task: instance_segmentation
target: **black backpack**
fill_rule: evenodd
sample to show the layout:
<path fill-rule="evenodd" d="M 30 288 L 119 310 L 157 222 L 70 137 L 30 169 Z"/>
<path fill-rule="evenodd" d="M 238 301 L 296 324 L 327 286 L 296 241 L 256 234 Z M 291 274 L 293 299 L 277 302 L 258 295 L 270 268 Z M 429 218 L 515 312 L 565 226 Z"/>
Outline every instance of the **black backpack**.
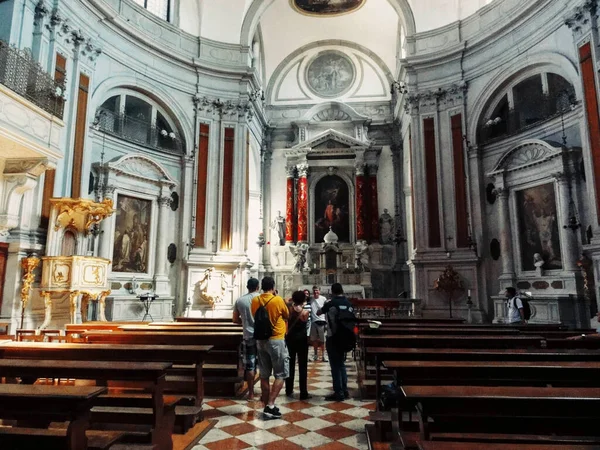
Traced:
<path fill-rule="evenodd" d="M 332 337 L 335 341 L 338 348 L 344 352 L 348 352 L 354 350 L 356 343 L 356 336 L 354 330 L 357 324 L 357 320 L 352 306 L 344 305 L 340 305 L 335 307 L 337 311 L 335 315 L 335 327 L 332 328 L 333 333 Z"/>
<path fill-rule="evenodd" d="M 523 312 L 524 320 L 530 320 L 531 316 L 531 308 L 529 303 L 527 299 L 525 298 L 519 297 L 522 303 L 523 307 Z M 516 303 L 516 296 L 514 299 L 514 303 L 515 309 L 518 309 Z"/>
<path fill-rule="evenodd" d="M 267 311 L 266 306 L 274 297 L 272 297 L 265 305 L 260 304 L 254 315 L 254 332 L 253 337 L 257 340 L 267 340 L 273 335 L 272 329 L 272 325 Z"/>

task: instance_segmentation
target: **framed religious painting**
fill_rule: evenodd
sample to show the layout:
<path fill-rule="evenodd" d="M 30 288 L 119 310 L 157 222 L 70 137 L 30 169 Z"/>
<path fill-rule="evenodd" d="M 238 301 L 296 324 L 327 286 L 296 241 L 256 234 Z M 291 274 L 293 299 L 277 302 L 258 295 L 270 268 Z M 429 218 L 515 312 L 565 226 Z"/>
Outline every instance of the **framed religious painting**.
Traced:
<path fill-rule="evenodd" d="M 541 265 L 543 260 L 542 268 L 546 270 L 554 270 L 563 268 L 561 255 L 560 240 L 554 183 L 549 183 L 525 189 L 516 191 L 516 208 L 518 224 L 521 265 L 523 271 L 536 271 L 536 264 Z"/>
<path fill-rule="evenodd" d="M 115 211 L 115 223 L 112 265 L 113 272 L 147 273 L 149 260 L 149 245 L 148 241 L 150 234 L 151 213 L 152 201 L 138 198 L 118 193 Z"/>
<path fill-rule="evenodd" d="M 313 215 L 314 219 L 315 239 L 315 243 L 322 243 L 325 235 L 330 229 L 338 235 L 339 242 L 350 242 L 349 209 L 350 209 L 349 200 L 349 191 L 347 183 L 340 177 L 336 175 L 327 175 L 319 180 L 316 185 L 314 192 L 315 198 Z"/>

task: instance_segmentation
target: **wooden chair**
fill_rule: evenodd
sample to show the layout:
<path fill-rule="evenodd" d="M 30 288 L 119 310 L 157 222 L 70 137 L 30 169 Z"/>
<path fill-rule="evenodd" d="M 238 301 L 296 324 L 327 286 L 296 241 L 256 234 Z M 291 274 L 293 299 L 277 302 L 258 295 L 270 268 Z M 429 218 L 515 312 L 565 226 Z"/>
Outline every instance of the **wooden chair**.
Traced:
<path fill-rule="evenodd" d="M 44 342 L 44 335 L 37 334 L 37 330 L 25 329 L 16 329 L 16 341 L 23 341 Z"/>

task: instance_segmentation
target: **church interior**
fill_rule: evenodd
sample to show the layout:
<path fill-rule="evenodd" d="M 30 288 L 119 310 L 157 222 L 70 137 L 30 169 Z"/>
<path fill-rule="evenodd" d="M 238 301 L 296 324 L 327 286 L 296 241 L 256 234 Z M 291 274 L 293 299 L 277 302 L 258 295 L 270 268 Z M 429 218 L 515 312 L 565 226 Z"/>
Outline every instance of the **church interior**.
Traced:
<path fill-rule="evenodd" d="M 191 449 L 274 448 L 470 450 L 600 449 L 600 341 L 598 331 L 600 272 L 600 12 L 595 0 L 0 0 L 0 406 L 0 438 L 0 449 Z M 318 289 L 325 298 L 335 297 L 331 286 L 339 282 L 356 313 L 356 347 L 345 356 L 350 396 L 342 402 L 322 400 L 331 391 L 332 369 L 325 359 L 308 363 L 309 400 L 280 394 L 281 419 L 263 420 L 261 401 L 246 398 L 251 383 L 244 378 L 243 327 L 231 321 L 236 300 L 248 293 L 249 280 L 273 277 L 276 291 L 286 301 L 296 291 Z"/>

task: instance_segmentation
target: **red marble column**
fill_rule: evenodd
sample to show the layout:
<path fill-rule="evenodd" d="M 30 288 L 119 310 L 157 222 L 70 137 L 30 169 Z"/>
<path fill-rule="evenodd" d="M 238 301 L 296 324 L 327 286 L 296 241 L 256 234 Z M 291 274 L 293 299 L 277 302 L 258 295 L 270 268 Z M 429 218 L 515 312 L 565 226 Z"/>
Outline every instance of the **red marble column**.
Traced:
<path fill-rule="evenodd" d="M 285 238 L 286 243 L 294 243 L 294 182 L 293 169 L 288 168 L 287 175 L 286 203 L 286 220 L 285 225 L 286 229 Z"/>
<path fill-rule="evenodd" d="M 370 213 L 369 211 L 370 219 L 370 238 L 372 242 L 377 242 L 379 239 L 379 220 L 378 199 L 377 176 L 376 169 L 374 166 L 369 173 L 369 204 Z"/>
<path fill-rule="evenodd" d="M 367 184 L 364 173 L 364 165 L 358 163 L 356 166 L 356 217 L 356 240 L 367 240 L 367 229 L 365 225 L 365 217 L 366 207 L 365 203 L 366 199 L 366 190 Z"/>
<path fill-rule="evenodd" d="M 297 211 L 298 215 L 297 230 L 297 236 L 298 242 L 308 242 L 308 182 L 307 178 L 308 174 L 308 164 L 301 164 L 297 166 L 299 178 L 298 183 Z"/>

